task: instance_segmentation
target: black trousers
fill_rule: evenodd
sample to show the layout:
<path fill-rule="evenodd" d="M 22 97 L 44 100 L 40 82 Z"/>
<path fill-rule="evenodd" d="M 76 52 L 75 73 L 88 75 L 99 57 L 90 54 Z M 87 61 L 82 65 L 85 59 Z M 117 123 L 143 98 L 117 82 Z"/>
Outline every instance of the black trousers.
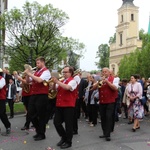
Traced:
<path fill-rule="evenodd" d="M 33 125 L 36 129 L 37 134 L 41 135 L 45 135 L 46 129 L 46 111 L 48 100 L 48 95 L 46 94 L 36 94 L 38 95 L 34 95 L 30 96 L 29 104 L 28 109 L 28 113 L 31 120 L 33 124 Z"/>
<path fill-rule="evenodd" d="M 52 99 L 48 99 L 48 101 L 46 113 L 46 124 L 48 124 L 49 120 L 52 119 L 55 113 L 56 105 L 56 98 Z"/>
<path fill-rule="evenodd" d="M 82 110 L 85 114 L 85 118 L 88 118 L 88 113 L 87 106 L 84 100 L 82 99 L 84 98 L 80 98 L 79 100 L 80 108 L 83 108 L 82 109 Z M 79 119 L 80 116 L 80 112 L 77 114 Z M 81 109 L 78 110 L 80 111 Z M 79 114 L 79 115 L 78 116 L 78 114 Z"/>
<path fill-rule="evenodd" d="M 7 99 L 8 104 L 10 109 L 10 116 L 13 117 L 14 117 L 14 103 L 13 99 Z"/>
<path fill-rule="evenodd" d="M 78 124 L 79 110 L 79 104 L 78 106 L 79 102 L 79 98 L 78 100 L 77 98 L 76 103 L 74 110 L 73 121 L 73 130 L 74 132 L 78 132 Z"/>
<path fill-rule="evenodd" d="M 89 122 L 93 122 L 91 123 L 95 125 L 97 124 L 98 110 L 97 105 L 95 104 L 89 104 Z"/>
<path fill-rule="evenodd" d="M 0 118 L 6 129 L 11 127 L 11 125 L 8 119 L 6 112 L 6 101 L 4 100 L 0 100 Z"/>
<path fill-rule="evenodd" d="M 27 112 L 26 117 L 26 121 L 24 125 L 25 127 L 29 128 L 31 120 L 31 117 L 30 119 L 28 111 L 29 107 L 29 104 L 30 96 L 24 96 L 22 97 L 24 105 L 26 108 Z"/>
<path fill-rule="evenodd" d="M 58 131 L 59 136 L 63 137 L 61 138 L 63 139 L 70 144 L 72 144 L 73 130 L 73 119 L 74 111 L 74 107 L 56 107 L 55 115 L 54 120 L 54 125 L 56 129 L 57 133 Z M 64 129 L 63 122 L 65 123 L 65 127 Z"/>
<path fill-rule="evenodd" d="M 114 113 L 114 107 L 115 103 L 111 103 L 107 104 L 100 104 L 100 111 L 101 121 L 101 125 L 103 132 L 104 135 L 108 137 L 110 137 L 110 134 L 112 130 L 113 117 L 112 117 Z"/>

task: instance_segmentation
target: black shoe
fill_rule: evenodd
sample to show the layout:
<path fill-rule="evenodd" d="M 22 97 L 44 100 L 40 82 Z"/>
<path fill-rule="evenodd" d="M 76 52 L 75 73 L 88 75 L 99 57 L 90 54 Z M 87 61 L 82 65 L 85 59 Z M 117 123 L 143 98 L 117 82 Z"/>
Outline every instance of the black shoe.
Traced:
<path fill-rule="evenodd" d="M 36 141 L 44 140 L 46 138 L 45 135 L 40 135 L 37 137 L 33 139 Z"/>
<path fill-rule="evenodd" d="M 73 131 L 73 135 L 75 135 L 79 133 L 77 131 Z"/>
<path fill-rule="evenodd" d="M 111 138 L 110 137 L 106 137 L 106 141 L 111 141 Z"/>
<path fill-rule="evenodd" d="M 35 138 L 36 138 L 40 135 L 38 134 L 37 134 L 32 137 Z"/>
<path fill-rule="evenodd" d="M 106 136 L 105 135 L 101 135 L 101 136 L 98 137 L 100 138 L 106 138 Z"/>
<path fill-rule="evenodd" d="M 64 138 L 63 140 L 62 138 L 57 144 L 57 146 L 62 146 L 65 142 Z"/>
<path fill-rule="evenodd" d="M 132 124 L 133 122 L 134 121 L 129 121 L 128 124 Z"/>
<path fill-rule="evenodd" d="M 30 128 L 25 126 L 20 129 L 22 130 L 28 130 Z"/>
<path fill-rule="evenodd" d="M 15 117 L 11 116 L 8 118 L 11 119 Z"/>
<path fill-rule="evenodd" d="M 8 128 L 5 130 L 7 131 L 1 134 L 3 136 L 7 136 L 11 133 L 11 129 L 9 128 Z"/>
<path fill-rule="evenodd" d="M 136 128 L 136 129 L 140 129 L 140 126 Z"/>
<path fill-rule="evenodd" d="M 136 129 L 134 128 L 131 129 L 133 130 L 131 131 L 136 132 Z"/>
<path fill-rule="evenodd" d="M 63 146 L 62 144 L 60 148 L 63 149 L 71 147 L 71 144 L 68 143 L 64 143 Z"/>
<path fill-rule="evenodd" d="M 6 130 L 6 134 L 10 134 L 11 130 L 12 129 L 8 128 Z"/>

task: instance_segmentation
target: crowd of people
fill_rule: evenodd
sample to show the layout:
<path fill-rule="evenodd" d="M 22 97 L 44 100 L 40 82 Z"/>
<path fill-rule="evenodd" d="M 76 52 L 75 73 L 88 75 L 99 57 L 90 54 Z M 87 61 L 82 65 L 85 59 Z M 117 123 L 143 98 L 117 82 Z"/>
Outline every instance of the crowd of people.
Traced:
<path fill-rule="evenodd" d="M 70 66 L 65 66 L 62 70 L 63 79 L 61 81 L 58 77 L 51 76 L 50 70 L 45 67 L 45 59 L 39 56 L 36 60 L 36 69 L 33 73 L 30 68 L 25 69 L 24 73 L 21 77 L 16 70 L 11 76 L 6 68 L 2 69 L 0 67 L 0 118 L 6 129 L 6 131 L 3 135 L 11 134 L 11 123 L 9 119 L 14 118 L 14 102 L 22 101 L 26 110 L 26 119 L 24 125 L 20 130 L 29 130 L 31 122 L 35 129 L 36 133 L 33 137 L 35 141 L 44 140 L 46 137 L 46 124 L 48 124 L 49 119 L 53 119 L 54 126 L 61 140 L 56 144 L 62 149 L 64 149 L 72 146 L 72 141 L 73 135 L 78 134 L 78 120 L 83 114 L 90 127 L 96 126 L 98 121 L 101 122 L 101 127 L 103 132 L 98 138 L 103 138 L 107 141 L 111 141 L 111 134 L 114 130 L 116 121 L 118 123 L 120 115 L 124 115 L 124 118 L 129 120 L 128 124 L 133 124 L 131 131 L 136 132 L 137 129 L 140 129 L 140 120 L 143 119 L 144 115 L 148 115 L 150 111 L 150 77 L 147 81 L 144 77 L 141 79 L 139 75 L 133 74 L 129 80 L 125 79 L 121 79 L 116 75 L 114 75 L 113 71 L 108 68 L 103 68 L 101 74 L 101 75 L 87 73 L 83 78 L 81 70 L 75 73 L 75 68 Z M 8 119 L 6 112 L 6 102 L 8 103 L 10 110 L 10 116 Z M 56 97 L 49 97 L 49 93 L 53 91 L 57 91 Z"/>

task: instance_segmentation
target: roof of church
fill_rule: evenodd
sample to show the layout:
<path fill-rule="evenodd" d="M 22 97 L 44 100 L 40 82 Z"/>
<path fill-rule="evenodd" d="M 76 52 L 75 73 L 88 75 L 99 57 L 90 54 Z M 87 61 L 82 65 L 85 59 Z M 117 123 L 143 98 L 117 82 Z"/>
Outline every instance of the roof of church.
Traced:
<path fill-rule="evenodd" d="M 133 1 L 135 0 L 122 0 L 123 2 L 122 6 L 126 5 L 130 5 L 134 6 Z"/>

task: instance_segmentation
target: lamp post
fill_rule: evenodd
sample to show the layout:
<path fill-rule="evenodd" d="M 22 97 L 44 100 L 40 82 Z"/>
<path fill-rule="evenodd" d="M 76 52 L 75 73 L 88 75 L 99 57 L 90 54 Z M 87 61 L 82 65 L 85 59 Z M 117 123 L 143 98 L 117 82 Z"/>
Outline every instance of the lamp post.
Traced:
<path fill-rule="evenodd" d="M 0 29 L 0 67 L 3 68 L 3 64 L 2 53 L 2 30 Z M 0 7 L 0 17 L 1 15 L 1 5 Z M 1 27 L 1 21 L 0 23 L 0 27 Z"/>
<path fill-rule="evenodd" d="M 35 45 L 35 40 L 32 36 L 29 40 L 28 38 L 29 48 L 30 46 L 30 52 L 28 60 L 29 66 L 30 64 L 33 68 L 32 64 L 33 66 L 32 61 L 33 57 L 32 59 L 33 55 L 33 48 Z"/>

